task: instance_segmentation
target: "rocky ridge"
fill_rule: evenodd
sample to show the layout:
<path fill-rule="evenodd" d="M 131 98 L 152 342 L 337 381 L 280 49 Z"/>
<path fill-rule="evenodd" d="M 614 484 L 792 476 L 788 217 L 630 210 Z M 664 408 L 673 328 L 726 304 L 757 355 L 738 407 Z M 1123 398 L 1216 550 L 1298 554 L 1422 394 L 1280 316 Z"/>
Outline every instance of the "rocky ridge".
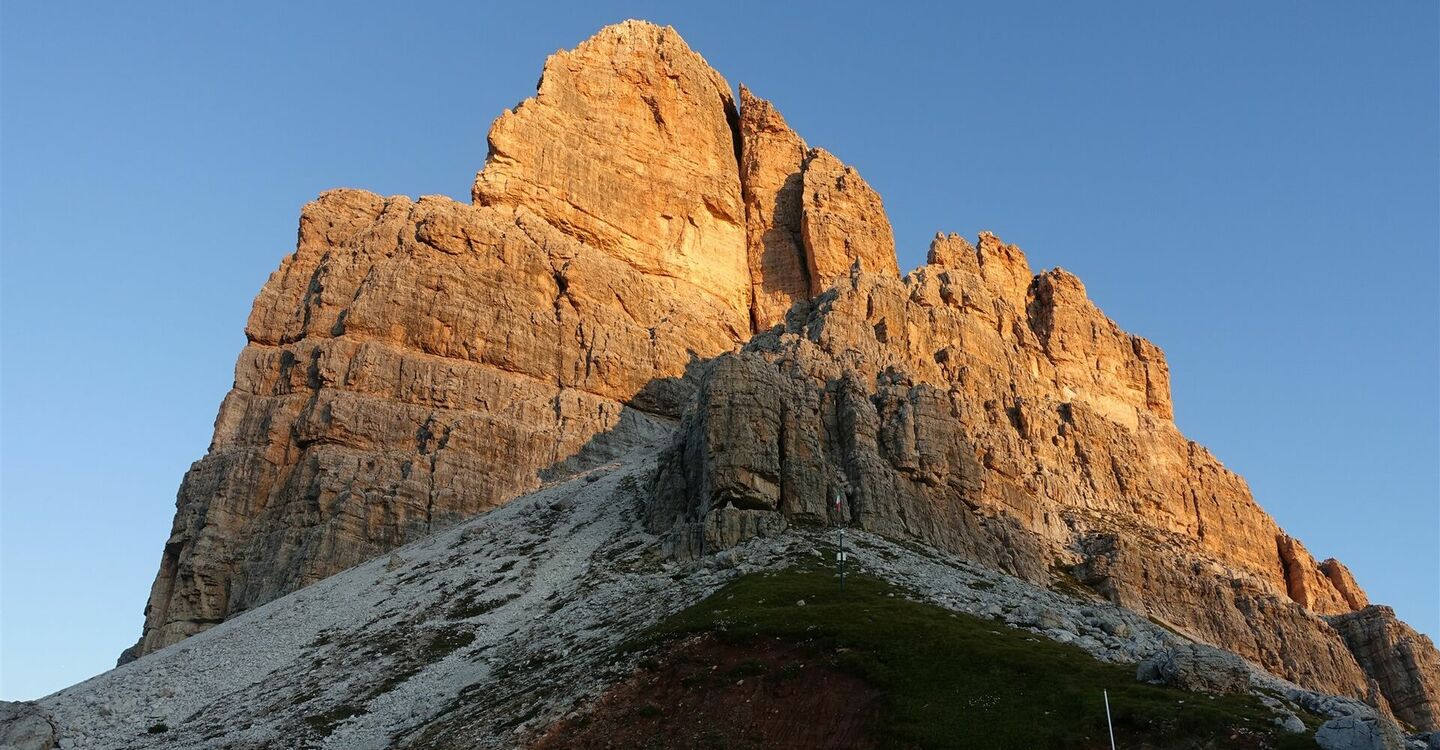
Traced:
<path fill-rule="evenodd" d="M 221 406 L 210 451 L 187 474 L 134 656 L 159 650 L 284 595 L 676 431 L 647 489 L 646 524 L 679 559 L 704 559 L 756 537 L 779 540 L 809 526 L 842 524 L 888 537 L 916 539 L 1039 585 L 1069 580 L 1199 641 L 1224 645 L 1271 672 L 1314 690 L 1359 698 L 1417 727 L 1435 725 L 1440 678 L 1432 643 L 1373 608 L 1342 564 L 1315 559 L 1257 506 L 1243 480 L 1175 429 L 1164 353 L 1105 318 L 1073 275 L 1058 269 L 1035 274 L 1020 250 L 994 237 L 937 236 L 925 266 L 901 277 L 883 202 L 855 171 L 794 134 L 774 107 L 742 88 L 738 109 L 728 83 L 670 29 L 626 21 L 547 61 L 537 95 L 497 119 L 470 204 L 333 190 L 303 210 L 297 248 L 256 297 L 232 390 Z"/>

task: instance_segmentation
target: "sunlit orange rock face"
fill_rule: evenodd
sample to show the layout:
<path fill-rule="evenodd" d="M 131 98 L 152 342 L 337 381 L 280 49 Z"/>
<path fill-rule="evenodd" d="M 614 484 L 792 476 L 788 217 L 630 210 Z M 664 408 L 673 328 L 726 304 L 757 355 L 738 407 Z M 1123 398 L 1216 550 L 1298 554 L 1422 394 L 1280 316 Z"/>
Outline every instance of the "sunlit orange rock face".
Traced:
<path fill-rule="evenodd" d="M 150 599 L 139 654 L 168 645 L 243 611 L 514 497 L 552 478 L 653 441 L 673 427 L 694 387 L 686 376 L 697 364 L 736 347 L 810 293 L 806 251 L 797 243 L 791 268 L 751 267 L 762 243 L 747 220 L 741 129 L 730 85 L 671 29 L 627 21 L 547 61 L 538 94 L 496 120 L 470 205 L 434 195 L 415 200 L 352 190 L 329 191 L 302 211 L 298 247 L 269 279 L 254 303 L 232 390 L 222 403 L 210 452 L 191 469 L 180 489 L 175 522 Z M 801 174 L 804 146 L 773 165 L 755 148 L 762 169 Z M 854 174 L 851 188 L 873 199 L 874 220 L 885 222 L 877 198 Z M 757 292 L 780 285 L 788 291 L 778 302 L 754 302 Z M 799 233 L 800 205 L 783 210 L 785 226 Z M 853 223 L 856 206 L 836 204 Z M 883 249 L 893 268 L 893 241 Z M 756 210 L 757 225 L 772 220 Z"/>
<path fill-rule="evenodd" d="M 775 107 L 742 88 L 739 94 L 671 29 L 631 20 L 547 60 L 537 94 L 496 119 L 471 203 L 340 190 L 324 194 L 302 211 L 298 246 L 260 291 L 209 452 L 186 475 L 135 655 L 154 651 L 241 612 L 513 498 L 545 481 L 647 445 L 667 444 L 653 488 L 649 524 L 675 555 L 697 555 L 794 524 L 845 524 L 938 545 L 1034 581 L 1063 577 L 1312 688 L 1363 697 L 1417 726 L 1433 726 L 1440 697 L 1434 645 L 1370 604 L 1343 564 L 1317 561 L 1255 504 L 1244 481 L 1174 427 L 1166 358 L 1156 345 L 1122 330 L 1091 302 L 1080 279 L 1060 269 L 1035 273 L 1019 249 L 986 232 L 973 243 L 952 234 L 935 237 L 926 264 L 902 277 L 881 197 L 850 167 L 795 134 Z"/>

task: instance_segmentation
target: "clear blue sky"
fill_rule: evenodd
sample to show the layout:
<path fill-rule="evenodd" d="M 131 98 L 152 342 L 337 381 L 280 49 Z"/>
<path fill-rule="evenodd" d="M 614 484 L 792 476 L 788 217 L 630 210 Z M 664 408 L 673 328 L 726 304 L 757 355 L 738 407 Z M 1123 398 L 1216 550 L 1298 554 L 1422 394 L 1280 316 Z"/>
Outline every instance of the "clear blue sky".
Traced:
<path fill-rule="evenodd" d="M 1375 598 L 1432 635 L 1440 634 L 1440 448 L 1437 444 L 1437 275 L 1440 139 L 1437 4 L 1432 1 L 1350 2 L 943 4 L 897 12 L 878 3 L 633 4 L 321 3 L 8 3 L 4 6 L 0 239 L 3 243 L 3 574 L 0 698 L 34 698 L 102 671 L 137 637 L 183 470 L 205 451 L 254 294 L 294 243 L 299 206 L 327 188 L 347 185 L 389 194 L 447 194 L 467 201 L 492 117 L 532 93 L 545 56 L 627 16 L 672 24 L 729 79 L 773 100 L 800 133 L 855 165 L 886 199 L 905 268 L 919 264 L 933 232 L 993 230 L 1026 249 L 1036 269 L 1060 264 L 1081 276 L 1099 305 L 1127 329 L 1151 338 L 1170 355 L 1178 424 L 1250 481 L 1258 500 L 1319 557 L 1341 557 Z"/>

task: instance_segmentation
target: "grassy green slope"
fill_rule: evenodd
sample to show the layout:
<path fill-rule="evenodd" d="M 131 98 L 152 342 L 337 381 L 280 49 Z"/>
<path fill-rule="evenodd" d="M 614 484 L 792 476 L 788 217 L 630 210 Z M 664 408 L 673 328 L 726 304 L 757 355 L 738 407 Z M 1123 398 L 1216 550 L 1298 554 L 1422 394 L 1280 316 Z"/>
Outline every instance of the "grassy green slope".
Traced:
<path fill-rule="evenodd" d="M 655 645 L 685 634 L 711 633 L 734 644 L 775 637 L 800 645 L 876 686 L 883 694 L 883 709 L 872 732 L 886 748 L 1108 748 L 1102 690 L 1108 690 L 1118 748 L 1315 748 L 1309 735 L 1288 735 L 1271 723 L 1272 714 L 1253 696 L 1211 696 L 1135 682 L 1133 666 L 1101 663 L 1081 650 L 993 621 L 978 619 L 906 598 L 904 592 L 879 579 L 851 575 L 841 593 L 831 570 L 816 565 L 742 577 L 695 606 L 667 620 L 645 636 L 642 644 Z"/>

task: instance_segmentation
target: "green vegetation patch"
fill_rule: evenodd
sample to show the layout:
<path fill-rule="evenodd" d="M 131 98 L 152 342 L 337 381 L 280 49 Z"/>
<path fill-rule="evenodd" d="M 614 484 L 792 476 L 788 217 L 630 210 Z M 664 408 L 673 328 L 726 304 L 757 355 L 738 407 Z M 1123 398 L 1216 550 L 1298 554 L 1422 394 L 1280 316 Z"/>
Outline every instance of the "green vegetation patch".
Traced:
<path fill-rule="evenodd" d="M 629 646 L 638 649 L 691 633 L 710 633 L 729 642 L 749 643 L 760 637 L 776 637 L 819 650 L 831 663 L 874 684 L 884 695 L 880 724 L 873 732 L 887 748 L 1109 748 L 1102 690 L 1108 690 L 1118 747 L 1177 748 L 1315 748 L 1312 738 L 1287 734 L 1270 722 L 1274 715 L 1253 696 L 1212 696 L 1136 682 L 1133 666 L 1101 663 L 1082 650 L 992 621 L 971 617 L 906 598 L 905 592 L 881 580 L 851 574 L 842 593 L 830 569 L 816 566 L 743 576 L 695 606 L 664 621 Z"/>

